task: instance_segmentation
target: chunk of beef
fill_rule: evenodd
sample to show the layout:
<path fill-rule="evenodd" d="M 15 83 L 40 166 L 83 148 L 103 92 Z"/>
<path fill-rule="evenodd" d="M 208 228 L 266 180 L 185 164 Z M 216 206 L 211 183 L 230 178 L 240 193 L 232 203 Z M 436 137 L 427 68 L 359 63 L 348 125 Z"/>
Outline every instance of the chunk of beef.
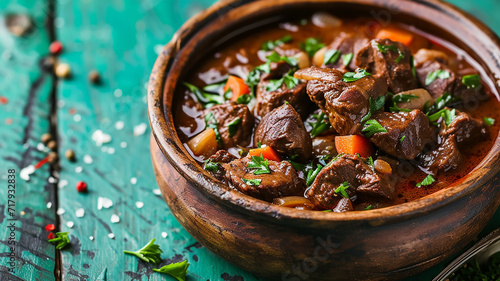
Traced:
<path fill-rule="evenodd" d="M 342 198 L 337 205 L 333 210 L 333 212 L 342 212 L 353 211 L 354 209 L 353 205 L 350 199 L 348 198 Z"/>
<path fill-rule="evenodd" d="M 380 79 L 375 79 L 371 76 L 367 76 L 356 81 L 348 83 L 343 81 L 343 73 L 337 70 L 324 68 L 310 67 L 310 68 L 298 70 L 294 76 L 300 79 L 308 80 L 307 89 L 307 93 L 313 102 L 315 102 L 324 112 L 328 114 L 330 123 L 335 131 L 341 135 L 354 134 L 360 134 L 362 129 L 361 120 L 369 111 L 369 98 L 376 98 L 386 94 L 387 90 L 387 86 L 384 80 Z"/>
<path fill-rule="evenodd" d="M 394 188 L 389 182 L 387 175 L 379 174 L 371 169 L 372 168 L 359 157 L 355 155 L 342 155 L 323 169 L 318 175 L 312 185 L 306 192 L 306 197 L 310 199 L 314 204 L 321 208 L 328 209 L 335 208 L 343 197 L 340 193 L 334 191 L 345 182 L 348 182 L 349 187 L 346 191 L 350 198 L 356 194 L 384 198 L 393 198 Z"/>
<path fill-rule="evenodd" d="M 225 103 L 227 104 L 216 105 L 205 112 L 205 116 L 212 113 L 217 123 L 217 128 L 221 136 L 222 148 L 227 149 L 237 145 L 246 146 L 250 144 L 250 139 L 254 124 L 254 117 L 246 105 L 240 105 L 233 103 Z M 231 133 L 229 129 L 231 123 Z M 239 118 L 240 121 L 234 121 Z"/>
<path fill-rule="evenodd" d="M 433 130 L 426 115 L 419 110 L 414 110 L 410 112 L 402 112 L 396 113 L 384 112 L 375 114 L 372 118 L 379 122 L 388 132 L 384 132 L 376 133 L 369 138 L 376 146 L 389 155 L 396 157 L 410 160 L 415 158 L 422 150 L 426 144 L 432 141 L 433 134 Z"/>
<path fill-rule="evenodd" d="M 455 73 L 445 64 L 439 61 L 433 60 L 435 61 L 428 61 L 423 63 L 421 67 L 416 68 L 416 72 L 420 83 L 431 95 L 435 99 L 443 95 L 445 92 L 452 93 L 455 79 L 456 77 Z M 430 79 L 433 75 L 437 75 L 434 80 Z M 439 75 L 435 74 L 437 73 L 442 73 Z"/>
<path fill-rule="evenodd" d="M 353 34 L 341 33 L 327 48 L 327 50 L 337 50 L 341 55 L 336 62 L 332 63 L 326 65 L 326 67 L 335 69 L 339 70 L 343 72 L 352 71 L 356 70 L 356 60 L 358 52 L 368 43 L 368 39 L 365 37 L 360 37 Z M 344 61 L 345 57 L 341 56 L 352 54 L 349 61 Z M 324 58 L 323 63 L 324 65 Z"/>
<path fill-rule="evenodd" d="M 463 161 L 463 156 L 459 149 L 456 141 L 454 135 L 452 135 L 445 139 L 443 143 L 439 145 L 437 149 L 426 153 L 420 156 L 420 164 L 435 176 L 439 173 L 439 171 L 445 172 L 457 169 Z"/>
<path fill-rule="evenodd" d="M 336 149 L 335 142 L 335 136 L 333 135 L 322 135 L 315 137 L 312 141 L 313 155 L 316 157 L 327 155 L 336 155 L 338 154 Z"/>
<path fill-rule="evenodd" d="M 312 149 L 311 138 L 309 134 L 306 130 L 300 116 L 290 104 L 284 104 L 265 115 L 256 129 L 254 137 L 254 143 L 261 143 L 271 147 L 276 151 L 281 154 L 290 156 L 297 155 L 299 159 L 305 161 L 311 156 Z"/>
<path fill-rule="evenodd" d="M 226 182 L 226 180 L 225 176 L 226 172 L 222 164 L 228 163 L 238 158 L 236 158 L 236 157 L 225 150 L 218 150 L 214 155 L 210 156 L 207 162 L 208 163 L 213 163 L 217 165 L 217 169 L 215 170 L 207 169 L 205 165 L 205 167 L 214 177 L 221 181 Z"/>
<path fill-rule="evenodd" d="M 418 51 L 414 56 L 415 63 L 415 67 L 420 67 L 425 63 L 429 61 L 437 61 L 446 65 L 448 65 L 448 60 L 449 60 L 448 56 L 444 52 L 436 50 L 427 49 L 423 48 Z"/>
<path fill-rule="evenodd" d="M 471 117 L 470 115 L 464 112 L 458 111 L 460 110 L 455 110 L 456 116 L 451 123 L 447 126 L 444 124 L 441 125 L 440 136 L 443 140 L 454 136 L 456 142 L 459 147 L 464 147 L 464 146 L 480 142 L 486 138 L 488 134 L 486 129 L 482 121 Z"/>
<path fill-rule="evenodd" d="M 376 77 L 383 77 L 386 81 L 389 87 L 389 91 L 393 93 L 397 93 L 417 88 L 417 82 L 412 72 L 411 61 L 412 55 L 410 50 L 406 46 L 399 42 L 395 42 L 388 39 L 374 39 L 358 52 L 356 63 L 358 67 L 365 69 Z"/>
<path fill-rule="evenodd" d="M 275 62 L 271 63 L 270 68 L 271 69 L 270 73 L 265 73 L 261 76 L 261 80 L 257 86 L 256 97 L 256 104 L 255 111 L 257 116 L 263 117 L 274 109 L 280 106 L 286 102 L 289 102 L 303 118 L 306 118 L 313 105 L 306 94 L 306 84 L 304 81 L 300 81 L 294 88 L 290 88 L 284 83 L 277 89 L 273 91 L 268 90 L 268 87 L 271 80 L 279 80 L 293 68 L 286 62 L 282 61 L 280 62 Z"/>
<path fill-rule="evenodd" d="M 270 202 L 275 198 L 287 196 L 303 195 L 305 188 L 305 184 L 303 180 L 298 177 L 297 173 L 291 164 L 285 161 L 279 162 L 273 161 L 269 161 L 269 168 L 272 173 L 256 175 L 254 173 L 255 170 L 247 167 L 251 157 L 246 157 L 244 158 L 235 160 L 227 164 L 223 164 L 226 174 L 225 176 L 230 185 L 241 192 L 250 196 Z M 246 183 L 241 179 L 252 180 L 257 180 L 261 183 L 250 184 L 252 183 Z"/>

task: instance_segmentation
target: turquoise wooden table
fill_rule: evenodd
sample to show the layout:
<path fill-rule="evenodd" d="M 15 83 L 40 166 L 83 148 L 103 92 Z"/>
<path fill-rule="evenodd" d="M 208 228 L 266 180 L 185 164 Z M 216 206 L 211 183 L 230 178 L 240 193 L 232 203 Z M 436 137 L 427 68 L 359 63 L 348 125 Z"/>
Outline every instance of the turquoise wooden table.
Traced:
<path fill-rule="evenodd" d="M 210 5 L 213 0 L 145 0 L 141 1 L 131 0 L 1 0 L 0 5 L 0 254 L 0 280 L 175 280 L 169 276 L 153 272 L 151 265 L 132 256 L 123 254 L 124 249 L 136 250 L 155 237 L 163 252 L 163 265 L 187 259 L 190 263 L 188 280 L 210 280 L 251 281 L 260 279 L 219 258 L 195 241 L 177 222 L 160 196 L 153 173 L 149 153 L 149 130 L 146 108 L 146 85 L 157 54 L 179 26 L 194 14 Z M 500 33 L 500 20 L 496 12 L 500 7 L 500 3 L 495 0 L 468 1 L 458 0 L 453 2 L 475 15 Z M 72 74 L 70 79 L 58 79 L 44 69 L 49 52 L 49 44 L 55 40 L 61 41 L 65 47 L 58 61 L 70 64 Z M 49 150 L 39 141 L 44 133 L 50 133 L 55 139 L 59 155 L 72 148 L 76 155 L 76 161 L 70 161 L 63 156 L 55 163 L 43 165 L 33 172 L 29 167 L 46 158 Z M 48 242 L 46 224 L 54 224 L 57 231 L 69 232 L 71 245 L 60 252 Z M 31 32 L 24 37 L 13 36 L 18 30 L 8 30 L 14 15 L 29 15 L 32 22 Z M 441 265 L 408 280 L 428 280 L 442 269 Z M 90 83 L 87 76 L 92 69 L 101 74 L 101 84 L 95 85 Z M 500 226 L 500 211 L 495 216 L 482 235 Z M 74 186 L 80 181 L 85 181 L 88 186 L 88 193 L 79 193 Z"/>

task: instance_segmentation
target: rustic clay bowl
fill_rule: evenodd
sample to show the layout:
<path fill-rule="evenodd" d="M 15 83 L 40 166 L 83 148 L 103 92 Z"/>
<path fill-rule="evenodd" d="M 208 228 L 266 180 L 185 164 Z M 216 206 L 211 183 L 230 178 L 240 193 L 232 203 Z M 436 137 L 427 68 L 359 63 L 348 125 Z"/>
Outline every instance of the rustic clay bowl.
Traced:
<path fill-rule="evenodd" d="M 248 1 L 222 1 L 191 19 L 180 29 L 158 57 L 149 81 L 148 98 L 149 117 L 154 137 L 151 141 L 151 151 L 156 177 L 164 198 L 175 216 L 194 238 L 218 255 L 247 270 L 274 280 L 395 280 L 415 274 L 433 266 L 460 250 L 478 234 L 492 216 L 500 203 L 500 181 L 497 175 L 500 169 L 499 138 L 493 149 L 473 172 L 449 188 L 413 202 L 386 208 L 360 212 L 328 213 L 283 208 L 249 197 L 231 189 L 206 173 L 189 155 L 177 136 L 172 115 L 172 103 L 175 89 L 191 67 L 210 50 L 240 33 L 257 28 L 264 22 L 279 21 L 283 16 L 321 10 L 330 11 L 338 15 L 371 16 L 376 20 L 394 20 L 411 25 L 449 41 L 470 54 L 486 72 L 481 75 L 497 93 L 499 89 L 500 65 L 500 40 L 486 26 L 451 5 L 435 0 L 292 0 Z"/>

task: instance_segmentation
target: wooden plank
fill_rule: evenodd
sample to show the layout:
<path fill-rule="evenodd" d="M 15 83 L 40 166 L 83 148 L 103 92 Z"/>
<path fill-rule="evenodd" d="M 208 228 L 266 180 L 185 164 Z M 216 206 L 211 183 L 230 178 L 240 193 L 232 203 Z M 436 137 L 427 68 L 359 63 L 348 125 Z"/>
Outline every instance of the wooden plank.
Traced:
<path fill-rule="evenodd" d="M 49 183 L 48 179 L 51 175 L 48 164 L 32 174 L 28 182 L 20 178 L 21 169 L 37 162 L 46 157 L 46 153 L 37 149 L 42 134 L 49 132 L 50 125 L 49 121 L 53 78 L 39 68 L 39 60 L 47 53 L 49 42 L 49 35 L 44 25 L 50 13 L 47 0 L 25 0 L 21 1 L 0 1 L 0 77 L 0 96 L 5 97 L 0 105 L 0 148 L 2 152 L 0 159 L 0 227 L 1 231 L 0 250 L 0 280 L 54 280 L 55 258 L 55 250 L 53 245 L 47 242 L 47 232 L 43 229 L 46 224 L 57 222 L 54 208 L 47 208 L 48 203 L 55 205 L 54 183 Z M 33 32 L 25 38 L 16 37 L 9 33 L 4 23 L 7 14 L 30 14 L 35 25 Z M 15 204 L 13 214 L 15 220 L 11 220 L 11 211 L 8 205 L 8 183 L 9 175 L 15 175 Z M 11 266 L 10 247 L 13 247 L 15 255 L 14 273 L 9 271 Z M 8 226 L 15 224 L 12 234 Z M 16 170 L 13 174 L 9 173 L 9 169 Z M 9 240 L 13 233 L 16 239 Z"/>
<path fill-rule="evenodd" d="M 73 246 L 70 251 L 63 251 L 63 276 L 65 280 L 92 280 L 107 273 L 108 280 L 167 280 L 162 274 L 152 272 L 152 266 L 122 252 L 126 249 L 138 249 L 154 237 L 163 250 L 164 264 L 187 259 L 191 264 L 189 271 L 190 280 L 258 280 L 251 274 L 243 271 L 216 256 L 197 243 L 177 222 L 160 196 L 153 193 L 157 188 L 149 154 L 149 131 L 145 100 L 146 91 L 145 86 L 157 55 L 154 51 L 170 40 L 173 33 L 191 14 L 189 1 L 180 1 L 173 5 L 168 1 L 59 1 L 57 8 L 59 15 L 57 33 L 58 38 L 66 46 L 60 60 L 70 63 L 73 73 L 72 79 L 60 82 L 58 89 L 59 99 L 65 104 L 57 110 L 61 152 L 71 147 L 76 153 L 78 162 L 74 163 L 62 159 L 61 179 L 70 183 L 64 188 L 59 190 L 60 206 L 66 211 L 61 217 L 63 231 L 69 231 Z M 98 146 L 91 136 L 97 130 L 101 130 L 112 138 L 111 142 Z M 98 70 L 102 77 L 102 84 L 97 86 L 89 84 L 87 74 L 94 69 Z M 75 182 L 85 180 L 90 188 L 87 194 L 76 193 Z M 99 197 L 111 199 L 114 206 L 98 210 Z M 198 10 L 205 7 L 212 1 L 199 1 L 196 6 Z M 86 211 L 82 218 L 75 214 L 80 207 Z M 112 215 L 118 215 L 119 223 L 111 223 Z M 142 135 L 137 133 L 141 126 L 148 127 Z M 73 228 L 66 226 L 69 221 L 73 222 Z M 81 166 L 82 172 L 75 172 Z"/>

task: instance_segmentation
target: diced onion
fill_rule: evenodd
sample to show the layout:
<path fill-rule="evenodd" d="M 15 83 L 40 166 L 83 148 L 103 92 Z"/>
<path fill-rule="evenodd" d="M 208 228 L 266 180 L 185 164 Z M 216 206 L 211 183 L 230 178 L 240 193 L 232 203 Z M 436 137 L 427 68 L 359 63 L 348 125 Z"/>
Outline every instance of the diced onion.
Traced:
<path fill-rule="evenodd" d="M 318 12 L 312 15 L 312 22 L 317 26 L 322 28 L 329 27 L 338 27 L 342 26 L 342 20 L 328 13 L 324 12 Z"/>

